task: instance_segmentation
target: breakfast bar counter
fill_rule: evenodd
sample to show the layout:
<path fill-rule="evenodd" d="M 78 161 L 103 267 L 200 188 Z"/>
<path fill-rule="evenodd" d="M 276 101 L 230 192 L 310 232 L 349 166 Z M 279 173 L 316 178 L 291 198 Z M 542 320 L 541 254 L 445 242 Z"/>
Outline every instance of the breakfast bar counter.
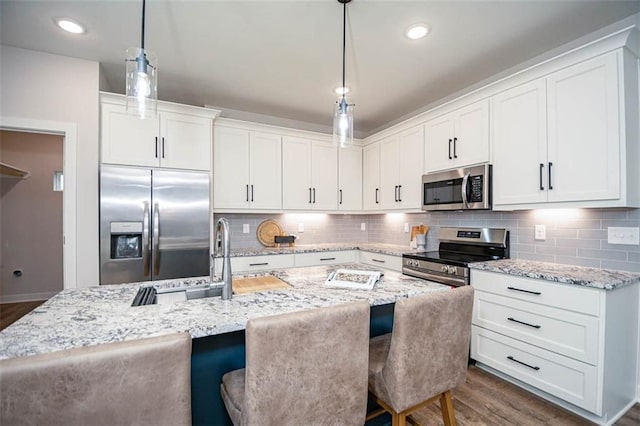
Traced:
<path fill-rule="evenodd" d="M 248 319 L 288 312 L 293 312 L 367 299 L 372 306 L 391 304 L 400 299 L 427 292 L 443 290 L 449 287 L 385 270 L 384 275 L 374 289 L 370 291 L 326 287 L 324 283 L 329 273 L 341 267 L 362 270 L 378 270 L 374 267 L 360 264 L 349 264 L 288 269 L 268 272 L 289 284 L 291 288 L 234 295 L 230 301 L 216 297 L 165 304 L 132 307 L 131 303 L 140 287 L 154 284 L 157 288 L 198 285 L 208 282 L 208 277 L 93 287 L 89 288 L 64 290 L 0 333 L 0 359 L 30 355 L 104 343 L 137 339 L 177 332 L 189 332 L 193 339 L 244 330 Z"/>

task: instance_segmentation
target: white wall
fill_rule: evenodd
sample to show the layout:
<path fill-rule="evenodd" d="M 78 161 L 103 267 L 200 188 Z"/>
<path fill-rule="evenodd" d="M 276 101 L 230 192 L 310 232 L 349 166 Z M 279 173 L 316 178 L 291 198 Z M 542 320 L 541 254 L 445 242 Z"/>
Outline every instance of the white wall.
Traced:
<path fill-rule="evenodd" d="M 2 45 L 0 49 L 0 116 L 72 123 L 77 124 L 77 181 L 76 192 L 77 200 L 76 247 L 77 283 L 78 287 L 98 285 L 99 281 L 98 226 L 98 187 L 99 143 L 99 63 L 10 47 Z"/>

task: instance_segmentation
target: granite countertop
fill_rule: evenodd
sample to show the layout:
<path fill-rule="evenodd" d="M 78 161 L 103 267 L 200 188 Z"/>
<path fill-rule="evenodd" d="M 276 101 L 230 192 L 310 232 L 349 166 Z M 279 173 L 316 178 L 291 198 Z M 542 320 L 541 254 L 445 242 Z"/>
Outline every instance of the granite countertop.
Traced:
<path fill-rule="evenodd" d="M 118 341 L 131 340 L 177 332 L 189 332 L 193 338 L 215 335 L 244 329 L 248 319 L 288 312 L 300 311 L 366 299 L 372 306 L 392 303 L 399 299 L 429 292 L 446 290 L 450 287 L 385 270 L 382 278 L 373 290 L 353 290 L 325 287 L 324 283 L 329 273 L 336 269 L 345 268 L 379 271 L 381 269 L 361 264 L 343 264 L 289 269 L 269 272 L 289 284 L 292 288 L 236 295 L 230 300 L 223 300 L 219 297 L 185 301 L 168 304 L 131 307 L 131 303 L 139 287 L 153 285 L 159 288 L 208 283 L 208 278 L 200 278 L 102 286 L 87 288 L 64 290 L 0 333 L 0 359 L 37 354 L 78 347 Z"/>
<path fill-rule="evenodd" d="M 279 248 L 263 247 L 247 248 L 231 249 L 230 257 L 237 257 L 267 255 L 306 253 L 332 251 L 360 250 L 364 251 L 397 256 L 401 256 L 405 253 L 417 252 L 408 245 L 400 245 L 377 243 L 327 243 L 325 244 L 319 244 L 297 245 L 294 247 L 289 247 L 284 244 Z"/>
<path fill-rule="evenodd" d="M 571 284 L 607 290 L 611 290 L 640 281 L 640 273 L 634 272 L 595 268 L 517 259 L 503 259 L 494 261 L 474 263 L 468 266 L 473 269 L 495 272 L 550 281 L 567 284 Z"/>

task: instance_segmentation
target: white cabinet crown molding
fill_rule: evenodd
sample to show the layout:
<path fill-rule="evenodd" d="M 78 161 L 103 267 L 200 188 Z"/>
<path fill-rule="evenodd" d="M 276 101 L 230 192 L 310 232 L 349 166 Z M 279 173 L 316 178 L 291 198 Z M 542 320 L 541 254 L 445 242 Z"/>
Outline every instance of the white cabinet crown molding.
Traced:
<path fill-rule="evenodd" d="M 216 120 L 219 116 L 221 112 L 220 110 L 212 109 L 207 107 L 203 107 L 181 104 L 158 100 L 158 109 L 167 112 L 186 114 Z M 101 91 L 100 94 L 100 104 L 110 104 L 122 106 L 125 105 L 125 95 Z"/>

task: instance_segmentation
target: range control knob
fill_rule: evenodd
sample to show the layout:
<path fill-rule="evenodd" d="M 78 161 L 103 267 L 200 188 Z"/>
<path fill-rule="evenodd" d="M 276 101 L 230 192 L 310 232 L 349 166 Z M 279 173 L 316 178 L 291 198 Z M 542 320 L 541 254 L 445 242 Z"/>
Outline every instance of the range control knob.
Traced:
<path fill-rule="evenodd" d="M 449 269 L 447 265 L 445 265 L 441 267 L 441 272 L 445 273 L 449 273 L 448 271 Z"/>
<path fill-rule="evenodd" d="M 455 275 L 457 272 L 457 267 L 453 266 L 449 266 L 448 273 L 452 275 Z"/>

